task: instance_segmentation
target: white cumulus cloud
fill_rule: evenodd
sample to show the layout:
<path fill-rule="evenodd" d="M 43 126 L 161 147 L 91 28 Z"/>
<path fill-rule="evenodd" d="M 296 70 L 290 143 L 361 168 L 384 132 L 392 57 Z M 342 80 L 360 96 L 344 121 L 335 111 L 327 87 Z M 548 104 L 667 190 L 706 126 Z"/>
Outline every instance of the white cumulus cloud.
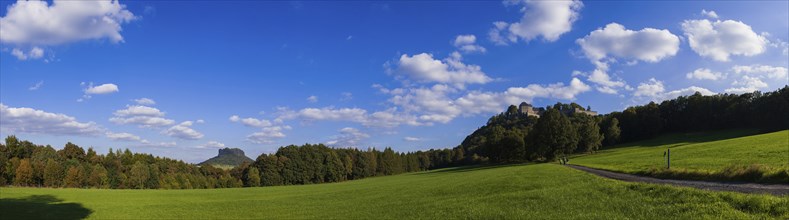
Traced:
<path fill-rule="evenodd" d="M 417 142 L 422 141 L 422 138 L 414 137 L 407 136 L 402 139 L 409 142 Z"/>
<path fill-rule="evenodd" d="M 45 1 L 19 1 L 8 6 L 6 15 L 0 18 L 0 41 L 4 43 L 19 44 L 48 45 L 54 45 L 82 40 L 107 38 L 113 42 L 121 42 L 123 38 L 120 33 L 122 24 L 133 20 L 135 16 L 117 1 L 104 0 L 80 1 L 54 0 L 51 5 Z"/>
<path fill-rule="evenodd" d="M 687 96 L 695 94 L 697 92 L 705 96 L 717 94 L 705 88 L 695 86 L 691 86 L 686 88 L 669 91 L 664 91 L 666 90 L 662 81 L 656 80 L 655 78 L 651 78 L 646 82 L 640 83 L 639 85 L 634 93 L 635 101 L 651 101 L 660 102 L 666 100 L 672 99 L 681 96 Z"/>
<path fill-rule="evenodd" d="M 486 52 L 486 48 L 476 44 L 476 36 L 474 35 L 458 35 L 455 39 L 453 43 L 453 44 L 456 48 L 462 52 L 467 53 L 484 53 Z"/>
<path fill-rule="evenodd" d="M 639 31 L 629 30 L 617 23 L 610 23 L 603 28 L 593 31 L 588 35 L 576 41 L 581 47 L 585 56 L 593 62 L 600 61 L 608 57 L 629 60 L 652 62 L 657 62 L 665 58 L 670 57 L 675 55 L 679 49 L 679 37 L 665 29 L 661 30 L 652 28 L 645 28 Z"/>
<path fill-rule="evenodd" d="M 687 20 L 682 23 L 682 28 L 688 39 L 691 49 L 701 56 L 710 58 L 717 61 L 729 61 L 732 55 L 752 56 L 760 54 L 764 52 L 768 42 L 765 37 L 754 32 L 750 26 L 742 22 L 732 20 L 718 21 L 712 21 L 705 19 L 700 20 Z"/>
<path fill-rule="evenodd" d="M 318 97 L 314 95 L 310 96 L 306 99 L 306 100 L 311 103 L 315 103 L 318 102 Z"/>
<path fill-rule="evenodd" d="M 120 141 L 136 141 L 134 142 L 141 141 L 139 142 L 143 141 L 143 139 L 136 135 L 129 133 L 123 132 L 119 133 L 107 132 L 104 134 L 109 138 L 113 140 Z"/>
<path fill-rule="evenodd" d="M 740 79 L 736 80 L 731 84 L 738 87 L 729 88 L 724 91 L 727 93 L 732 93 L 737 94 L 753 92 L 768 87 L 768 84 L 763 81 L 758 77 L 754 77 L 745 75 Z"/>
<path fill-rule="evenodd" d="M 17 48 L 12 49 L 11 54 L 16 57 L 20 60 L 37 59 L 42 58 L 44 54 L 44 50 L 42 48 L 38 47 L 33 47 L 27 52 Z"/>
<path fill-rule="evenodd" d="M 52 113 L 30 108 L 18 108 L 10 107 L 0 103 L 0 128 L 5 134 L 20 133 L 46 134 L 51 135 L 98 135 L 103 129 L 93 122 L 79 122 L 74 117 L 58 113 Z"/>
<path fill-rule="evenodd" d="M 198 146 L 198 148 L 215 148 L 220 149 L 225 147 L 225 144 L 224 144 L 220 142 L 214 141 L 210 141 L 205 144 Z"/>
<path fill-rule="evenodd" d="M 91 39 L 107 39 L 115 43 L 123 41 L 121 25 L 130 22 L 136 18 L 131 12 L 125 9 L 125 5 L 113 0 L 72 1 L 64 0 L 54 0 L 51 5 L 46 1 L 18 1 L 8 6 L 5 16 L 0 17 L 0 43 L 19 45 L 29 45 L 33 46 L 27 53 L 18 48 L 14 48 L 11 53 L 21 60 L 42 58 L 44 50 L 38 46 L 56 45 Z"/>
<path fill-rule="evenodd" d="M 717 19 L 719 17 L 717 13 L 716 12 L 711 10 L 709 11 L 705 10 L 707 9 L 702 9 L 701 14 L 702 15 L 710 18 Z"/>
<path fill-rule="evenodd" d="M 640 96 L 655 97 L 661 94 L 665 91 L 664 85 L 663 85 L 662 81 L 659 81 L 654 78 L 650 78 L 647 83 L 646 81 L 645 83 L 640 83 L 636 90 L 634 94 L 634 96 L 638 97 Z"/>
<path fill-rule="evenodd" d="M 116 110 L 114 113 L 115 117 L 110 118 L 109 121 L 118 124 L 134 124 L 138 125 L 142 127 L 159 127 L 171 125 L 175 123 L 174 121 L 170 119 L 164 118 L 165 113 L 156 108 L 147 106 L 135 105 L 131 105 L 124 109 Z"/>
<path fill-rule="evenodd" d="M 236 115 L 234 115 L 229 118 L 230 121 L 235 122 L 239 122 L 246 126 L 253 127 L 267 127 L 272 125 L 272 124 L 269 120 L 252 118 L 241 118 Z"/>
<path fill-rule="evenodd" d="M 134 99 L 133 101 L 137 103 L 139 105 L 154 105 L 157 103 L 153 100 L 148 98 L 140 98 L 138 99 Z"/>
<path fill-rule="evenodd" d="M 465 84 L 484 84 L 493 80 L 483 72 L 479 66 L 475 65 L 468 65 L 461 62 L 459 54 L 455 54 L 443 60 L 435 60 L 432 54 L 422 53 L 416 55 L 410 56 L 406 54 L 402 55 L 399 60 L 395 69 L 389 69 L 388 71 L 394 74 L 401 79 L 422 83 L 445 83 L 450 84 L 463 89 Z"/>
<path fill-rule="evenodd" d="M 331 137 L 331 140 L 327 141 L 326 144 L 331 146 L 344 147 L 358 147 L 362 140 L 370 137 L 370 135 L 362 132 L 355 128 L 350 127 L 346 127 L 339 130 L 340 134 L 336 136 Z"/>
<path fill-rule="evenodd" d="M 273 143 L 275 139 L 283 138 L 287 136 L 283 133 L 283 130 L 288 130 L 291 128 L 288 126 L 273 126 L 269 127 L 264 127 L 258 132 L 256 132 L 247 136 L 247 140 L 253 143 L 260 144 L 264 144 Z"/>
<path fill-rule="evenodd" d="M 511 23 L 500 21 L 494 23 L 494 27 L 489 32 L 489 39 L 495 43 L 502 45 L 517 42 L 519 39 L 527 42 L 540 37 L 547 41 L 557 41 L 562 34 L 570 31 L 574 22 L 578 19 L 579 12 L 583 6 L 582 2 L 577 0 L 567 1 L 550 1 L 525 0 L 521 1 L 505 1 L 509 5 L 516 5 L 522 7 L 520 11 L 523 15 L 520 21 Z"/>
<path fill-rule="evenodd" d="M 204 135 L 191 128 L 194 122 L 190 121 L 185 121 L 181 123 L 171 127 L 164 131 L 163 130 L 163 134 L 173 137 L 189 140 L 194 140 L 202 138 Z"/>
<path fill-rule="evenodd" d="M 757 76 L 764 77 L 775 80 L 782 80 L 785 84 L 789 76 L 789 70 L 785 67 L 778 67 L 766 65 L 761 65 L 758 64 L 754 65 L 745 66 L 741 65 L 735 65 L 732 69 L 735 73 L 740 74 L 744 74 L 753 75 Z"/>
<path fill-rule="evenodd" d="M 700 68 L 698 69 L 697 69 L 692 72 L 686 74 L 686 78 L 690 79 L 709 80 L 717 80 L 722 79 L 726 77 L 723 73 L 717 72 L 715 72 L 709 69 L 704 68 Z"/>
<path fill-rule="evenodd" d="M 107 94 L 117 92 L 119 91 L 117 85 L 110 83 L 106 84 L 104 84 L 97 86 L 92 86 L 92 83 L 85 91 L 85 93 L 90 95 L 99 94 Z"/>
<path fill-rule="evenodd" d="M 93 94 L 94 95 L 108 94 L 118 92 L 119 90 L 117 85 L 110 83 L 103 84 L 98 86 L 94 86 L 92 82 L 88 83 L 82 82 L 81 84 L 84 88 L 83 90 L 84 94 L 81 98 L 76 101 L 81 102 L 91 98 Z"/>

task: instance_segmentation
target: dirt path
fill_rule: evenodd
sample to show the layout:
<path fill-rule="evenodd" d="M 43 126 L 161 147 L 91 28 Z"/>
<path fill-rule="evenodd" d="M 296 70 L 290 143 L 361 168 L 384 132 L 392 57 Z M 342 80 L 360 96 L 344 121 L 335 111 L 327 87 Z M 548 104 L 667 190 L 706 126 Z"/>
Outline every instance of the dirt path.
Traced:
<path fill-rule="evenodd" d="M 692 187 L 694 188 L 719 191 L 730 191 L 746 193 L 766 193 L 776 195 L 789 195 L 789 184 L 767 184 L 745 183 L 737 183 L 715 182 L 684 180 L 661 179 L 614 172 L 602 170 L 576 165 L 567 165 L 567 166 L 603 177 L 607 178 L 620 180 L 630 182 L 637 182 L 661 184 L 668 184 L 678 186 Z"/>

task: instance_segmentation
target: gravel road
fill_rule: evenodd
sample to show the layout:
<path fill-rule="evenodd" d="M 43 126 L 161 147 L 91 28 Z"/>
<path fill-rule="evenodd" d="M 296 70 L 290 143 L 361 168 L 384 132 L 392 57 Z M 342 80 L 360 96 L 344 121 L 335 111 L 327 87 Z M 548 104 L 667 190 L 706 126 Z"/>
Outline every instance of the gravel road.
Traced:
<path fill-rule="evenodd" d="M 766 193 L 776 195 L 789 195 L 789 184 L 768 184 L 746 183 L 713 182 L 703 181 L 682 180 L 664 179 L 659 179 L 655 178 L 614 172 L 602 170 L 576 165 L 567 165 L 567 166 L 603 177 L 613 179 L 630 182 L 636 182 L 662 184 L 668 184 L 678 186 L 692 187 L 694 188 L 719 191 L 731 191 L 745 193 L 755 193 L 762 194 Z"/>

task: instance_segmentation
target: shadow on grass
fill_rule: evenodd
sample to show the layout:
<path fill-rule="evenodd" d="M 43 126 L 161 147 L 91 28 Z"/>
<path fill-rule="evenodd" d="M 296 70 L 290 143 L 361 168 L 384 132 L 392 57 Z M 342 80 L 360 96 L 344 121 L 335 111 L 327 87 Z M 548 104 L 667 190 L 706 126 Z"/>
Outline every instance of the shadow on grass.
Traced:
<path fill-rule="evenodd" d="M 4 198 L 0 199 L 0 218 L 5 219 L 62 219 L 66 220 L 75 219 L 84 219 L 93 212 L 78 203 L 62 203 L 63 200 L 57 198 L 51 195 L 33 195 L 25 198 Z"/>
<path fill-rule="evenodd" d="M 675 133 L 661 135 L 657 137 L 642 141 L 628 142 L 604 148 L 603 150 L 614 149 L 624 147 L 630 147 L 634 146 L 645 147 L 655 147 L 660 146 L 677 147 L 690 144 L 731 139 L 764 133 L 754 129 L 735 129 L 733 130 L 725 130 L 701 132 Z"/>
<path fill-rule="evenodd" d="M 514 163 L 512 164 L 507 164 L 485 165 L 473 165 L 457 167 L 445 168 L 435 170 L 428 172 L 424 172 L 416 173 L 416 175 L 421 175 L 441 173 L 459 173 L 464 172 L 477 171 L 491 169 L 507 167 L 516 166 L 526 165 L 526 163 Z"/>

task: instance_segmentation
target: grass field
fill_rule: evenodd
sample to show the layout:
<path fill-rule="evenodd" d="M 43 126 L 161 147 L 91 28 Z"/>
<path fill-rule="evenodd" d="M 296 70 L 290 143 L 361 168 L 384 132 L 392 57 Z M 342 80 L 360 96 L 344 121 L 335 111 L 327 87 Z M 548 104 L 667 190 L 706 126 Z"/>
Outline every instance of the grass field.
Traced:
<path fill-rule="evenodd" d="M 625 144 L 590 155 L 585 155 L 572 158 L 570 163 L 596 168 L 629 173 L 643 174 L 677 178 L 696 179 L 738 180 L 747 181 L 789 183 L 789 130 L 754 135 L 755 131 L 743 130 L 731 130 L 712 132 L 668 135 L 645 141 Z M 663 153 L 667 148 L 671 148 L 671 170 L 665 170 L 666 163 Z"/>
<path fill-rule="evenodd" d="M 695 189 L 620 182 L 599 177 L 555 164 L 538 164 L 489 167 L 465 167 L 366 179 L 339 183 L 294 186 L 223 189 L 177 190 L 110 190 L 86 189 L 0 188 L 0 219 L 30 219 L 43 218 L 72 219 L 85 217 L 97 219 L 124 218 L 182 218 L 196 219 L 215 218 L 227 219 L 240 218 L 299 218 L 384 219 L 451 219 L 464 218 L 487 219 L 514 218 L 559 219 L 570 218 L 621 219 L 625 218 L 648 219 L 700 219 L 789 218 L 789 197 L 704 191 Z"/>

